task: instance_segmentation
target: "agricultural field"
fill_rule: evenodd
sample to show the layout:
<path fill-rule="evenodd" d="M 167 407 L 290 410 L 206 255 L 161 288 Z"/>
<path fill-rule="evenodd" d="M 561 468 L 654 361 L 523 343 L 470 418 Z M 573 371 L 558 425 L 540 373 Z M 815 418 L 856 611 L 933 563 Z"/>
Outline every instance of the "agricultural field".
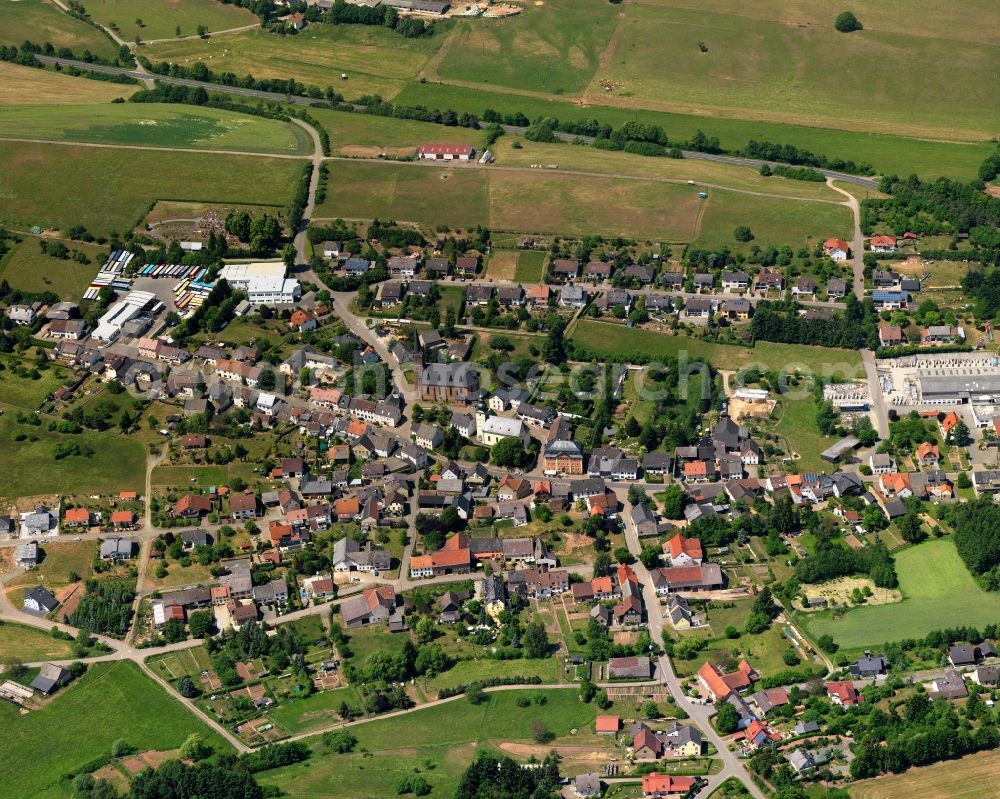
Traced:
<path fill-rule="evenodd" d="M 522 708 L 515 703 L 520 696 L 535 697 L 543 692 L 529 689 L 496 692 L 489 695 L 489 701 L 479 706 L 472 706 L 462 697 L 435 707 L 419 710 L 391 719 L 375 720 L 353 726 L 350 731 L 359 739 L 354 752 L 346 755 L 326 754 L 320 738 L 308 739 L 314 750 L 323 756 L 301 764 L 258 774 L 261 784 L 279 786 L 292 798 L 333 794 L 344 799 L 365 799 L 396 794 L 395 783 L 401 776 L 419 770 L 433 787 L 433 795 L 448 796 L 454 793 L 460 773 L 468 764 L 477 749 L 497 749 L 518 752 L 518 745 L 532 744 L 532 723 L 540 717 L 557 737 L 552 745 L 524 747 L 540 750 L 542 757 L 550 748 L 568 745 L 602 748 L 608 743 L 592 733 L 596 707 L 579 703 L 576 689 L 545 690 L 546 703 L 542 708 L 532 705 Z"/>
<path fill-rule="evenodd" d="M 47 41 L 57 48 L 66 46 L 79 56 L 89 50 L 92 54 L 106 58 L 112 58 L 117 54 L 118 48 L 109 36 L 95 27 L 62 12 L 55 4 L 41 0 L 0 0 L 0 43 L 17 46 L 28 40 L 43 46 Z"/>
<path fill-rule="evenodd" d="M 443 51 L 443 57 L 437 67 L 437 77 L 466 84 L 474 83 L 556 94 L 575 94 L 584 90 L 598 66 L 616 25 L 617 9 L 613 4 L 576 3 L 571 0 L 547 0 L 542 5 L 524 4 L 520 15 L 499 21 L 474 19 L 460 21 Z"/>
<path fill-rule="evenodd" d="M 0 626 L 0 650 L 5 658 L 11 658 L 25 663 L 69 658 L 72 653 L 72 642 L 54 638 L 42 630 L 4 621 Z"/>
<path fill-rule="evenodd" d="M 850 237 L 853 223 L 850 210 L 846 206 L 824 202 L 807 202 L 748 195 L 720 190 L 709 190 L 694 243 L 706 247 L 729 246 L 733 248 L 740 245 L 734 238 L 733 231 L 737 225 L 749 225 L 755 237 L 753 243 L 762 246 L 788 244 L 794 249 L 802 246 L 811 247 L 832 235 Z"/>
<path fill-rule="evenodd" d="M 959 23 L 946 37 L 930 27 L 913 36 L 888 27 L 842 35 L 833 30 L 835 11 L 828 9 L 824 19 L 805 26 L 748 17 L 736 3 L 728 2 L 717 12 L 702 8 L 680 9 L 668 3 L 637 3 L 629 6 L 587 96 L 607 96 L 601 87 L 609 82 L 615 87 L 608 97 L 628 106 L 704 113 L 828 127 L 844 127 L 849 116 L 857 128 L 878 132 L 902 132 L 908 135 L 977 140 L 994 132 L 1000 91 L 994 78 L 1000 47 L 975 35 L 969 40 L 961 32 L 969 26 Z M 984 25 L 994 27 L 1000 15 L 983 10 Z M 670 69 L 663 69 L 663 52 L 673 53 Z M 912 12 L 899 10 L 898 17 L 910 17 Z M 954 92 L 956 78 L 964 91 Z M 864 23 L 862 9 L 853 9 Z"/>
<path fill-rule="evenodd" d="M 445 26 L 440 24 L 432 37 L 406 38 L 380 26 L 312 24 L 295 36 L 283 36 L 257 30 L 215 37 L 161 42 L 143 49 L 144 55 L 154 62 L 169 61 L 189 67 L 200 60 L 214 72 L 230 71 L 240 75 L 252 74 L 256 78 L 290 78 L 325 89 L 330 86 L 350 100 L 369 94 L 378 94 L 388 99 L 395 95 L 407 81 L 412 80 L 445 40 Z"/>
<path fill-rule="evenodd" d="M 258 18 L 249 11 L 232 4 L 224 4 L 215 0 L 186 0 L 179 2 L 172 0 L 90 0 L 85 7 L 93 19 L 105 26 L 115 28 L 124 40 L 133 41 L 138 36 L 145 41 L 175 38 L 179 28 L 181 36 L 197 36 L 198 26 L 205 26 L 210 33 L 240 27 L 259 24 Z"/>
<path fill-rule="evenodd" d="M 83 253 L 92 262 L 88 265 L 80 264 L 71 257 L 60 259 L 41 252 L 39 239 L 27 237 L 0 260 L 0 278 L 7 281 L 12 288 L 35 293 L 50 291 L 56 293 L 64 300 L 78 301 L 96 275 L 99 267 L 107 253 L 107 247 L 77 243 L 70 244 L 70 248 Z M 0 400 L 7 393 L 0 392 Z"/>
<path fill-rule="evenodd" d="M 489 107 L 504 114 L 520 112 L 530 117 L 550 116 L 569 121 L 593 119 L 616 127 L 632 120 L 661 126 L 670 138 L 687 140 L 699 130 L 719 138 L 722 147 L 735 149 L 744 146 L 751 140 L 764 140 L 788 144 L 827 156 L 869 162 L 882 174 L 908 174 L 915 172 L 923 177 L 945 176 L 960 179 L 975 178 L 980 162 L 995 149 L 983 136 L 972 142 L 913 138 L 887 133 L 873 133 L 842 130 L 845 120 L 835 129 L 689 114 L 615 107 L 603 96 L 586 103 L 513 94 L 463 86 L 413 83 L 395 98 L 396 102 L 480 114 Z"/>
<path fill-rule="evenodd" d="M 702 186 L 725 188 L 811 199 L 823 199 L 841 202 L 843 197 L 823 183 L 797 181 L 776 176 L 764 177 L 752 168 L 692 159 L 656 158 L 583 146 L 568 147 L 564 144 L 532 142 L 522 137 L 503 136 L 491 148 L 500 167 L 529 167 L 534 163 L 558 164 L 560 170 L 567 170 L 642 178 L 651 181 L 659 180 L 683 183 L 693 180 Z M 514 147 L 516 141 L 520 146 Z"/>
<path fill-rule="evenodd" d="M 952 799 L 992 799 L 996 792 L 996 776 L 1000 767 L 1000 752 L 993 750 L 918 768 L 912 768 L 900 774 L 893 774 L 854 783 L 849 788 L 851 799 L 895 799 L 902 796 L 945 797 Z"/>
<path fill-rule="evenodd" d="M 846 378 L 863 374 L 860 357 L 857 352 L 830 348 L 791 345 L 769 342 L 758 342 L 754 348 L 750 348 L 707 342 L 684 335 L 671 335 L 590 319 L 582 319 L 573 331 L 572 340 L 598 356 L 611 356 L 629 353 L 640 353 L 651 358 L 676 357 L 685 352 L 688 358 L 701 358 L 713 364 L 740 369 L 752 364 L 768 369 L 808 372 L 829 376 L 840 375 Z"/>
<path fill-rule="evenodd" d="M 900 603 L 851 609 L 836 619 L 831 610 L 801 618 L 813 636 L 832 635 L 842 648 L 851 651 L 906 638 L 918 638 L 933 630 L 947 628 L 960 618 L 963 624 L 982 626 L 995 621 L 1000 613 L 1000 596 L 983 591 L 974 580 L 958 555 L 953 542 L 946 537 L 905 549 L 896 555 L 896 567 L 903 599 Z"/>
<path fill-rule="evenodd" d="M 127 98 L 141 87 L 137 85 L 124 85 L 71 76 L 53 71 L 22 66 L 8 62 L 0 62 L 0 79 L 5 87 L 0 99 L 0 108 L 9 105 L 47 105 L 56 103 L 70 105 L 108 103 L 117 98 Z"/>
<path fill-rule="evenodd" d="M 80 106 L 51 105 L 0 106 L 0 128 L 18 132 L 19 137 L 66 141 L 158 147 L 199 148 L 285 154 L 307 153 L 311 148 L 311 142 L 305 130 L 295 124 L 225 110 L 165 104 L 137 104 L 126 103 Z"/>
<path fill-rule="evenodd" d="M 18 469 L 6 471 L 2 489 L 4 494 L 10 497 L 55 493 L 70 494 L 116 493 L 122 490 L 142 490 L 144 481 L 145 451 L 141 443 L 130 437 L 122 437 L 115 429 L 102 432 L 88 431 L 73 435 L 50 432 L 44 427 L 29 427 L 24 430 L 29 436 L 23 441 L 14 442 L 12 432 L 18 426 L 12 413 L 6 413 L 0 419 L 0 458 L 18 465 Z M 56 444 L 77 442 L 90 455 L 72 455 L 58 460 L 54 459 L 53 449 Z M 0 397 L 3 402 L 7 388 L 6 383 Z"/>
<path fill-rule="evenodd" d="M 583 235 L 587 232 L 686 240 L 695 234 L 699 208 L 697 194 L 680 185 L 664 183 L 643 185 L 637 192 L 635 180 L 611 177 L 588 177 L 543 173 L 488 171 L 475 168 L 440 169 L 408 164 L 361 162 L 340 164 L 331 174 L 332 190 L 317 211 L 317 217 L 359 219 L 386 216 L 432 226 L 442 223 L 461 228 L 483 223 L 497 230 Z M 436 202 L 426 202 L 431 195 Z"/>
<path fill-rule="evenodd" d="M 96 236 L 128 229 L 139 221 L 155 199 L 182 199 L 204 202 L 235 202 L 285 207 L 301 169 L 301 163 L 291 159 L 270 159 L 266 157 L 134 150 L 125 159 L 118 150 L 67 145 L 0 141 L 0 221 L 21 227 L 34 225 L 64 229 L 80 223 Z M 60 181 L 39 181 L 34 178 L 38 173 L 60 175 Z"/>
<path fill-rule="evenodd" d="M 139 751 L 176 749 L 192 733 L 202 734 L 218 752 L 229 750 L 227 745 L 148 677 L 131 661 L 94 664 L 86 675 L 64 689 L 42 710 L 19 718 L 16 706 L 0 702 L 0 722 L 4 729 L 17 731 L 7 742 L 7 756 L 0 761 L 0 779 L 6 799 L 34 799 L 38 797 L 66 797 L 70 795 L 69 784 L 63 784 L 63 776 L 110 752 L 114 742 L 122 738 Z M 86 719 L 86 735 L 81 734 L 80 719 Z"/>

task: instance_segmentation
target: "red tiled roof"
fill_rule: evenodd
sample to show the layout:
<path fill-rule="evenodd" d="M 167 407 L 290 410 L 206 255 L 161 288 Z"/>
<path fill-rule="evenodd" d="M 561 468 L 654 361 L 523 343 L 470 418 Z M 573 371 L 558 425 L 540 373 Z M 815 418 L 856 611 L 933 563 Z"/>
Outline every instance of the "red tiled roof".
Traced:
<path fill-rule="evenodd" d="M 642 776 L 642 790 L 644 794 L 661 793 L 671 793 L 684 794 L 690 792 L 696 783 L 693 777 L 669 775 L 653 772 Z"/>
<path fill-rule="evenodd" d="M 618 716 L 606 715 L 598 715 L 596 718 L 596 732 L 600 733 L 617 732 L 620 728 L 620 719 Z"/>
<path fill-rule="evenodd" d="M 68 523 L 77 523 L 84 524 L 89 522 L 90 514 L 86 508 L 71 508 L 66 511 L 65 520 Z"/>
<path fill-rule="evenodd" d="M 663 548 L 668 550 L 671 558 L 677 558 L 683 553 L 694 559 L 700 559 L 704 556 L 700 540 L 696 538 L 686 538 L 680 533 L 678 533 L 665 544 Z"/>

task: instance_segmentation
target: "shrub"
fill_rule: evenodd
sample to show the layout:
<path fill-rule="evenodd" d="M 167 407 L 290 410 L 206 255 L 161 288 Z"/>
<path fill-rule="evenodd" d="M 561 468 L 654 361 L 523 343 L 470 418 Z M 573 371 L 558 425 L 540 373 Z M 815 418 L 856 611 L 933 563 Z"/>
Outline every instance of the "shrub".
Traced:
<path fill-rule="evenodd" d="M 844 33 L 855 32 L 864 28 L 852 11 L 844 11 L 839 14 L 835 21 L 835 27 L 837 31 Z"/>

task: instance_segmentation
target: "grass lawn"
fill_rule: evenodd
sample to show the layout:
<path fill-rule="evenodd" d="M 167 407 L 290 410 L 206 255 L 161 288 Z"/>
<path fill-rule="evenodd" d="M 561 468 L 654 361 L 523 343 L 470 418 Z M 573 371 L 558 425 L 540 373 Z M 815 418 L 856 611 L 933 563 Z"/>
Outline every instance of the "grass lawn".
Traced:
<path fill-rule="evenodd" d="M 661 111 L 621 107 L 605 97 L 586 103 L 490 91 L 485 88 L 413 83 L 395 98 L 397 102 L 480 114 L 489 107 L 503 113 L 522 112 L 530 118 L 549 116 L 571 121 L 594 119 L 617 127 L 629 121 L 660 125 L 672 139 L 687 139 L 700 130 L 711 136 L 717 136 L 724 148 L 740 148 L 752 139 L 786 143 L 828 156 L 870 162 L 882 174 L 909 174 L 914 171 L 924 177 L 948 176 L 967 180 L 975 177 L 980 163 L 995 148 L 982 137 L 974 142 L 939 141 L 890 134 L 842 130 L 856 119 L 853 115 L 840 119 L 837 129 Z"/>
<path fill-rule="evenodd" d="M 795 249 L 801 246 L 811 247 L 831 235 L 850 237 L 853 221 L 848 207 L 826 203 L 806 202 L 755 196 L 721 190 L 710 190 L 694 243 L 706 247 L 728 245 L 731 249 L 740 246 L 733 236 L 736 225 L 749 225 L 755 237 L 753 244 L 761 246 L 789 244 Z"/>
<path fill-rule="evenodd" d="M 158 465 L 153 469 L 151 482 L 153 486 L 166 486 L 206 488 L 212 486 L 224 485 L 227 480 L 228 471 L 226 465 Z"/>
<path fill-rule="evenodd" d="M 23 410 L 34 410 L 57 388 L 67 382 L 71 373 L 65 367 L 53 366 L 40 372 L 38 379 L 14 374 L 11 367 L 20 366 L 29 369 L 33 368 L 33 362 L 12 357 L 4 361 L 5 368 L 0 385 L 0 404 L 7 404 Z M 7 268 L 0 270 L 0 276 L 9 279 Z M 13 429 L 14 422 L 12 418 L 8 423 L 8 431 Z M 32 427 L 32 431 L 37 432 L 41 429 Z M 16 251 L 9 258 L 16 258 Z M 0 442 L 0 448 L 6 445 Z"/>
<path fill-rule="evenodd" d="M 761 342 L 753 348 L 711 343 L 683 335 L 671 335 L 590 319 L 582 319 L 574 330 L 572 340 L 597 357 L 635 353 L 651 358 L 675 358 L 684 352 L 689 359 L 701 358 L 718 367 L 741 369 L 751 364 L 757 364 L 766 369 L 809 372 L 817 374 L 852 376 L 861 373 L 861 361 L 857 352 L 829 348 Z"/>
<path fill-rule="evenodd" d="M 202 671 L 212 669 L 210 659 L 202 646 L 192 647 L 156 656 L 147 660 L 147 666 L 164 679 L 173 682 L 184 676 L 199 677 Z"/>
<path fill-rule="evenodd" d="M 216 0 L 185 0 L 179 3 L 172 0 L 90 0 L 87 10 L 95 20 L 109 27 L 114 23 L 123 39 L 131 42 L 137 35 L 146 40 L 176 37 L 178 27 L 182 36 L 195 36 L 199 26 L 204 25 L 211 32 L 257 24 L 258 20 L 254 14 L 235 5 L 221 3 Z"/>
<path fill-rule="evenodd" d="M 8 62 L 0 62 L 0 79 L 4 86 L 4 92 L 0 98 L 0 106 L 11 104 L 76 104 L 107 103 L 116 98 L 129 96 L 139 89 L 139 85 L 125 85 L 71 76 L 44 69 L 22 66 Z M 10 4 L 8 0 L 0 8 Z"/>
<path fill-rule="evenodd" d="M 10 45 L 19 46 L 26 40 L 41 45 L 47 42 L 59 47 L 68 47 L 79 57 L 87 50 L 100 57 L 113 58 L 117 53 L 118 48 L 104 32 L 63 12 L 54 4 L 40 0 L 0 0 L 0 42 Z"/>
<path fill-rule="evenodd" d="M 452 668 L 432 678 L 421 680 L 422 685 L 428 694 L 435 694 L 443 688 L 450 688 L 477 680 L 498 677 L 540 677 L 543 683 L 555 683 L 559 681 L 559 670 L 560 656 L 536 660 L 492 660 L 488 659 L 460 661 Z"/>
<path fill-rule="evenodd" d="M 628 105 L 834 127 L 843 126 L 843 118 L 854 115 L 857 125 L 872 131 L 973 139 L 994 131 L 1000 94 L 994 75 L 999 52 L 996 43 L 964 38 L 959 27 L 954 37 L 941 35 L 941 28 L 910 35 L 889 27 L 840 35 L 832 29 L 835 12 L 827 11 L 822 23 L 805 25 L 748 17 L 742 5 L 728 0 L 715 11 L 699 7 L 675 8 L 672 2 L 630 4 L 589 93 L 599 97 L 622 95 Z M 996 8 L 984 13 L 984 25 L 995 27 L 999 17 Z M 619 87 L 609 95 L 596 81 L 612 81 Z M 663 69 L 663 52 L 674 53 L 670 69 Z M 954 92 L 956 78 L 964 90 Z M 863 8 L 855 11 L 863 21 Z M 544 88 L 538 80 L 531 88 Z M 708 51 L 698 52 L 702 42 Z"/>
<path fill-rule="evenodd" d="M 527 689 L 492 693 L 488 702 L 478 706 L 470 705 L 464 698 L 390 719 L 370 721 L 350 728 L 358 740 L 355 752 L 347 755 L 327 754 L 319 738 L 309 741 L 320 756 L 298 765 L 260 773 L 257 777 L 262 784 L 279 786 L 291 797 L 336 796 L 340 799 L 363 799 L 396 795 L 395 783 L 401 777 L 419 771 L 433 787 L 433 796 L 449 796 L 454 794 L 459 776 L 479 748 L 498 748 L 503 742 L 532 743 L 532 723 L 540 717 L 557 737 L 554 744 L 600 744 L 591 731 L 596 711 L 595 706 L 581 704 L 574 689 L 541 691 Z M 517 707 L 516 701 L 519 696 L 532 697 L 543 694 L 547 700 L 544 706 Z M 579 730 L 578 736 L 570 736 L 570 729 Z"/>
<path fill-rule="evenodd" d="M 705 660 L 724 667 L 734 667 L 741 656 L 745 656 L 752 666 L 763 674 L 770 675 L 787 669 L 782 656 L 793 648 L 784 635 L 780 624 L 775 624 L 759 635 L 750 635 L 743 633 L 738 639 L 729 639 L 722 636 L 724 627 L 717 630 L 713 625 L 713 634 L 721 636 L 710 640 L 706 648 L 689 660 L 675 658 L 673 662 L 679 676 L 686 677 L 695 674 Z M 737 624 L 738 629 L 742 631 L 742 624 Z"/>
<path fill-rule="evenodd" d="M 517 254 L 517 262 L 514 276 L 514 280 L 521 282 L 534 283 L 539 283 L 543 281 L 543 269 L 546 257 L 546 253 L 542 251 L 522 251 Z"/>
<path fill-rule="evenodd" d="M 193 561 L 189 567 L 182 567 L 178 561 L 171 560 L 167 562 L 167 574 L 163 579 L 156 577 L 157 568 L 162 561 L 158 560 L 151 560 L 146 570 L 145 579 L 147 583 L 154 590 L 160 591 L 180 588 L 185 586 L 212 583 L 215 579 L 211 573 L 210 568 Z"/>
<path fill-rule="evenodd" d="M 942 538 L 905 549 L 896 555 L 896 567 L 904 599 L 901 603 L 851 609 L 836 620 L 830 611 L 799 619 L 807 626 L 810 633 L 816 637 L 829 633 L 840 644 L 842 649 L 855 650 L 905 638 L 918 638 L 930 631 L 954 625 L 959 618 L 966 625 L 982 626 L 995 621 L 1000 615 L 1000 596 L 982 591 L 971 576 L 950 539 Z"/>
<path fill-rule="evenodd" d="M 78 301 L 96 275 L 100 264 L 107 253 L 107 247 L 77 243 L 68 246 L 85 254 L 91 261 L 90 265 L 82 265 L 71 258 L 58 259 L 41 252 L 39 239 L 31 237 L 26 238 L 0 261 L 0 274 L 13 288 L 36 293 L 51 291 L 57 294 L 64 300 Z"/>
<path fill-rule="evenodd" d="M 33 799 L 40 796 L 69 796 L 68 786 L 60 784 L 64 775 L 109 752 L 115 740 L 123 739 L 139 750 L 167 750 L 179 747 L 190 733 L 199 733 L 210 739 L 218 752 L 229 747 L 141 671 L 138 666 L 128 661 L 93 665 L 88 674 L 66 688 L 43 710 L 20 717 L 15 706 L 7 703 L 0 704 L 0 722 L 8 733 L 7 756 L 0 760 L 0 779 L 6 799 Z"/>
<path fill-rule="evenodd" d="M 170 147 L 225 149 L 253 152 L 292 154 L 305 153 L 311 149 L 311 141 L 305 131 L 295 124 L 225 110 L 165 104 L 140 104 L 124 103 L 82 106 L 38 105 L 0 106 L 0 129 L 17 130 L 20 137 L 67 141 Z"/>
<path fill-rule="evenodd" d="M 75 572 L 82 580 L 93 576 L 93 560 L 97 550 L 97 546 L 94 541 L 64 542 L 57 541 L 49 544 L 41 544 L 40 548 L 45 557 L 36 569 L 25 573 L 8 584 L 13 589 L 26 589 L 42 584 L 52 591 L 70 583 L 71 572 Z"/>
<path fill-rule="evenodd" d="M 290 197 L 302 165 L 291 159 L 270 159 L 260 156 L 240 156 L 135 150 L 123 158 L 120 151 L 67 145 L 0 141 L 0 213 L 4 222 L 22 227 L 34 225 L 64 229 L 80 223 L 97 236 L 133 227 L 156 199 L 182 199 L 204 202 L 232 202 L 284 206 Z M 37 174 L 59 174 L 60 181 L 37 181 Z"/>
<path fill-rule="evenodd" d="M 75 435 L 66 435 L 35 427 L 27 428 L 30 440 L 14 442 L 11 435 L 16 423 L 11 413 L 0 416 L 0 458 L 9 463 L 17 463 L 17 469 L 6 470 L 1 490 L 9 497 L 26 496 L 50 493 L 71 494 L 109 493 L 124 490 L 143 490 L 146 453 L 141 444 L 132 438 L 120 436 L 117 431 L 85 432 Z M 93 451 L 86 456 L 70 456 L 56 461 L 53 456 L 54 444 L 74 441 Z"/>
<path fill-rule="evenodd" d="M 35 628 L 5 622 L 0 625 L 0 651 L 6 657 L 16 659 L 22 662 L 35 662 L 45 660 L 70 658 L 72 651 L 72 642 L 54 638 L 46 633 Z"/>
<path fill-rule="evenodd" d="M 788 396 L 782 396 L 776 413 L 778 420 L 772 429 L 783 438 L 787 451 L 798 453 L 801 457 L 795 461 L 794 468 L 799 472 L 822 469 L 824 463 L 820 457 L 820 453 L 837 441 L 836 437 L 828 437 L 821 434 L 816 421 L 816 404 L 813 396 L 809 395 L 799 399 L 793 399 Z"/>
<path fill-rule="evenodd" d="M 852 799 L 896 799 L 903 796 L 946 797 L 953 799 L 992 799 L 996 793 L 995 780 L 1000 767 L 1000 751 L 994 750 L 970 755 L 957 760 L 946 761 L 919 768 L 912 768 L 901 774 L 893 774 L 853 783 L 848 790 Z"/>
<path fill-rule="evenodd" d="M 547 0 L 542 5 L 524 4 L 520 15 L 499 21 L 474 19 L 461 21 L 449 42 L 437 71 L 440 78 L 558 94 L 579 92 L 586 88 L 598 65 L 616 26 L 617 9 L 613 5 L 597 3 L 578 3 L 571 0 Z"/>
<path fill-rule="evenodd" d="M 355 663 L 363 664 L 368 657 L 376 652 L 386 652 L 392 654 L 400 652 L 409 634 L 390 633 L 384 626 L 373 626 L 373 627 L 345 630 L 350 639 L 348 645 Z M 344 628 L 343 618 L 339 613 L 335 613 L 332 619 L 332 623 L 338 623 Z"/>
<path fill-rule="evenodd" d="M 238 75 L 252 74 L 257 78 L 291 78 L 323 88 L 332 86 L 350 100 L 368 94 L 379 94 L 388 100 L 413 78 L 444 42 L 447 23 L 438 22 L 433 36 L 408 39 L 380 26 L 311 24 L 295 36 L 283 36 L 257 30 L 210 38 L 163 42 L 144 48 L 143 52 L 152 62 L 169 61 L 189 66 L 201 60 L 215 72 L 231 71 Z M 348 76 L 346 80 L 340 79 L 341 73 Z"/>
<path fill-rule="evenodd" d="M 317 692 L 303 698 L 284 701 L 267 711 L 267 716 L 279 727 L 291 735 L 299 734 L 329 725 L 339 720 L 339 708 L 344 702 L 353 707 L 359 706 L 360 700 L 355 690 L 349 686 Z"/>

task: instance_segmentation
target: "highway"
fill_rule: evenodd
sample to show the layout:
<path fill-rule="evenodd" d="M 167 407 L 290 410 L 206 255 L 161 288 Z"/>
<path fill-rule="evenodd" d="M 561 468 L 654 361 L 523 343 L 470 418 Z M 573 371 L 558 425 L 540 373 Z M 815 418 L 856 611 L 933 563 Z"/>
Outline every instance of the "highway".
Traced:
<path fill-rule="evenodd" d="M 245 97 L 291 103 L 304 106 L 329 105 L 327 100 L 239 87 L 143 72 L 138 69 L 114 67 L 45 55 L 35 55 L 36 59 L 42 63 L 53 64 L 108 74 L 124 75 L 147 83 L 150 78 L 166 83 L 204 89 L 208 91 L 222 92 Z M 778 162 L 743 157 L 683 150 L 682 155 L 687 159 L 708 161 L 755 168 L 759 168 L 766 163 L 773 168 Z M 822 174 L 829 179 L 842 181 L 874 190 L 878 188 L 878 179 L 859 176 L 831 170 L 819 169 Z M 592 143 L 594 137 L 557 132 L 555 137 L 564 142 L 578 141 Z M 522 134 L 526 128 L 521 126 L 503 125 L 505 131 L 512 134 Z M 363 106 L 353 105 L 354 110 L 363 110 Z M 480 127 L 487 127 L 486 123 L 480 122 Z"/>

